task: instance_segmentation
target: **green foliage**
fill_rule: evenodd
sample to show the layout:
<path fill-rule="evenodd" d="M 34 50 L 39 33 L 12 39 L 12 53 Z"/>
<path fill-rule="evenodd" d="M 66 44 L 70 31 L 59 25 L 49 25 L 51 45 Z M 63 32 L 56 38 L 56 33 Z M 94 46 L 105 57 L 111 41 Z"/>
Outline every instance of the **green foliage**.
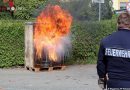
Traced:
<path fill-rule="evenodd" d="M 4 11 L 5 12 L 0 12 L 0 19 L 6 19 L 4 20 L 11 19 L 12 18 L 10 12 Z"/>
<path fill-rule="evenodd" d="M 91 3 L 91 0 L 72 0 L 74 1 L 67 2 L 63 2 L 62 1 L 61 6 L 67 10 L 69 10 L 69 11 L 72 15 L 74 18 L 74 19 L 83 20 L 92 20 L 93 16 L 94 18 L 94 13 L 92 12 L 92 8 L 90 7 Z"/>
<path fill-rule="evenodd" d="M 0 0 L 0 6 L 8 6 L 8 3 L 4 3 L 3 0 Z"/>
<path fill-rule="evenodd" d="M 73 63 L 81 64 L 92 63 L 96 63 L 97 56 L 100 40 L 104 37 L 110 34 L 114 31 L 116 30 L 116 24 L 115 19 L 113 20 L 97 22 L 80 22 L 76 21 L 73 23 L 72 30 L 72 52 L 71 57 L 69 61 L 65 61 L 69 64 L 75 64 Z M 1 20 L 0 23 L 0 68 L 7 67 L 17 66 L 25 64 L 24 63 L 24 24 L 25 21 L 16 21 L 12 20 L 8 21 Z"/>
<path fill-rule="evenodd" d="M 48 3 L 48 0 L 44 0 L 44 2 L 43 3 L 38 5 L 37 8 L 36 8 L 32 11 L 31 16 L 36 18 L 38 15 L 39 17 L 39 15 L 41 12 L 41 10 L 42 12 Z"/>
<path fill-rule="evenodd" d="M 14 14 L 14 18 L 17 19 L 23 19 L 27 20 L 31 18 L 33 17 L 31 16 L 35 17 L 39 15 L 39 14 L 44 8 L 47 4 L 58 4 L 62 6 L 64 8 L 70 11 L 72 15 L 75 19 L 82 20 L 98 20 L 98 11 L 99 7 L 97 3 L 95 4 L 93 4 L 91 0 L 73 0 L 69 2 L 60 2 L 60 0 L 14 0 L 15 6 L 16 6 L 16 10 Z M 105 2 L 106 3 L 102 4 L 102 12 L 101 16 L 102 14 L 102 19 L 110 19 L 112 16 L 112 9 L 111 9 L 112 7 L 110 1 L 112 0 L 105 0 Z M 12 18 L 8 16 L 9 14 L 8 12 L 6 15 L 1 15 L 0 18 L 9 19 Z M 7 2 L 6 4 L 3 4 L 6 6 L 8 6 Z M 0 2 L 0 6 L 2 4 L 3 6 L 2 2 L 1 4 Z M 1 2 L 3 0 L 0 1 Z"/>
<path fill-rule="evenodd" d="M 70 2 L 67 2 L 61 3 L 61 6 L 66 9 L 70 11 L 70 12 L 74 18 L 75 19 L 84 21 L 85 20 L 91 21 L 94 20 L 98 20 L 99 14 L 99 4 L 97 3 L 92 3 L 92 0 L 74 0 Z M 102 19 L 111 19 L 112 17 L 112 6 L 111 2 L 110 4 L 111 0 L 105 0 L 105 3 L 101 4 L 101 15 Z"/>
<path fill-rule="evenodd" d="M 9 21 L 5 20 L 7 21 L 0 21 L 0 68 L 7 67 L 22 65 L 23 65 L 24 61 L 23 62 L 24 58 L 24 24 L 23 22 L 15 21 Z"/>
<path fill-rule="evenodd" d="M 101 4 L 101 18 L 104 19 L 111 19 L 113 14 L 112 11 L 113 7 L 112 9 L 112 0 L 104 0 L 104 3 Z M 92 7 L 95 12 L 97 17 L 98 17 L 99 11 L 99 4 L 95 3 L 94 4 L 93 2 Z"/>
<path fill-rule="evenodd" d="M 10 19 L 11 17 L 11 13 L 8 11 L 6 11 L 2 10 L 4 11 L 0 12 L 0 19 L 4 19 L 2 18 L 6 19 Z M 9 7 L 8 4 L 9 3 L 3 3 L 3 0 L 0 0 L 0 6 L 5 7 Z"/>
<path fill-rule="evenodd" d="M 31 18 L 31 15 L 34 10 L 38 8 L 39 5 L 43 4 L 46 0 L 21 0 L 23 1 L 19 0 L 15 0 L 15 5 L 17 9 L 15 13 L 15 18 L 18 19 L 27 19 Z"/>
<path fill-rule="evenodd" d="M 3 0 L 0 0 L 0 6 L 3 6 Z"/>
<path fill-rule="evenodd" d="M 119 15 L 117 14 L 113 14 L 112 19 L 117 19 Z"/>
<path fill-rule="evenodd" d="M 31 18 L 32 17 L 32 13 L 36 10 L 39 8 L 38 7 L 42 5 L 43 6 L 45 6 L 45 2 L 48 0 L 14 0 L 15 5 L 16 9 L 15 13 L 14 14 L 14 18 L 13 19 L 22 19 L 27 20 Z M 0 19 L 12 19 L 11 15 L 10 14 L 10 13 L 6 11 L 7 12 L 1 12 L 0 15 Z M 8 4 L 9 3 L 4 3 L 3 5 L 2 1 L 0 1 L 0 5 L 4 6 L 9 7 Z M 42 8 L 43 10 L 43 7 Z"/>
<path fill-rule="evenodd" d="M 97 57 L 99 46 L 100 40 L 104 37 L 110 34 L 116 30 L 116 24 L 115 20 L 111 20 L 109 21 L 93 22 L 81 22 L 74 24 L 74 26 L 72 28 L 72 41 L 73 51 L 72 49 L 73 53 L 72 60 L 74 60 L 74 62 L 81 63 L 95 63 L 97 59 Z"/>

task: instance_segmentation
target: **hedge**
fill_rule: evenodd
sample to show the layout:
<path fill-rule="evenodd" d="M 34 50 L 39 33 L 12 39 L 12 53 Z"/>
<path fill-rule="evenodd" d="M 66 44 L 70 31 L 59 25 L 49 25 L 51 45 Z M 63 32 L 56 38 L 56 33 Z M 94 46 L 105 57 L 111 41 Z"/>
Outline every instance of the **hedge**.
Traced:
<path fill-rule="evenodd" d="M 96 63 L 97 59 L 97 56 L 100 42 L 102 38 L 110 34 L 116 30 L 116 23 L 115 21 L 117 20 L 113 19 L 115 20 L 105 20 L 100 22 L 96 21 L 98 22 L 79 22 L 79 23 L 77 22 L 73 25 L 72 30 L 72 44 L 73 48 L 72 51 L 73 49 L 72 55 L 73 55 L 71 59 L 75 61 L 72 62 L 77 63 L 84 63 L 82 64 L 91 63 Z"/>
<path fill-rule="evenodd" d="M 97 58 L 97 54 L 100 40 L 105 36 L 106 36 L 115 31 L 116 27 L 116 23 L 115 20 L 106 20 L 108 21 L 95 22 L 77 22 L 73 23 L 72 30 L 72 51 L 71 58 L 66 62 L 69 63 L 90 63 L 95 63 Z M 6 67 L 19 66 L 24 65 L 24 24 L 25 21 L 0 21 L 0 68 Z"/>
<path fill-rule="evenodd" d="M 23 21 L 0 21 L 0 66 L 1 68 L 6 67 L 16 66 L 23 65 L 24 61 L 23 63 L 24 59 L 24 26 Z"/>
<path fill-rule="evenodd" d="M 15 0 L 16 12 L 14 14 L 15 18 L 18 19 L 26 19 L 26 20 L 31 18 L 31 15 L 33 11 L 37 8 L 38 8 L 39 5 L 44 3 L 46 0 Z"/>

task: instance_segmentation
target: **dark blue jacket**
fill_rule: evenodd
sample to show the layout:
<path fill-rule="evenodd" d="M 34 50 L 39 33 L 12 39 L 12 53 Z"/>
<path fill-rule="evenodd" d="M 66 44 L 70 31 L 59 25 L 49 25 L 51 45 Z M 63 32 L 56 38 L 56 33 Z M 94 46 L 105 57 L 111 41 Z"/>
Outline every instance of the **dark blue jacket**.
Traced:
<path fill-rule="evenodd" d="M 118 31 L 113 33 L 102 40 L 100 46 L 98 57 L 97 66 L 97 72 L 99 76 L 99 78 L 103 78 L 107 75 L 105 74 L 108 73 L 109 80 L 108 83 L 113 85 L 107 85 L 110 87 L 118 87 L 116 88 L 123 87 L 129 87 L 130 89 L 130 30 L 124 29 L 119 29 Z M 111 83 L 114 82 L 113 84 Z M 127 85 L 126 83 L 127 81 Z M 119 82 L 119 86 L 118 84 Z"/>

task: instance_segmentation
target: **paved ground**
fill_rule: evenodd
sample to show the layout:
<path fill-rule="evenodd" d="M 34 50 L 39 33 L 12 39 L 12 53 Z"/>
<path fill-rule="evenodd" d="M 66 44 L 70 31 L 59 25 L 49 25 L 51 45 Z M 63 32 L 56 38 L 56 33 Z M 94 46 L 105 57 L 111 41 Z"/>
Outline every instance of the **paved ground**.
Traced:
<path fill-rule="evenodd" d="M 55 70 L 48 72 L 47 71 L 41 72 L 31 72 L 26 70 L 22 68 L 23 69 L 0 69 L 0 90 L 100 90 L 97 84 L 97 79 L 96 66 L 94 65 L 75 65 L 73 66 L 69 66 L 63 71 L 59 70 Z"/>

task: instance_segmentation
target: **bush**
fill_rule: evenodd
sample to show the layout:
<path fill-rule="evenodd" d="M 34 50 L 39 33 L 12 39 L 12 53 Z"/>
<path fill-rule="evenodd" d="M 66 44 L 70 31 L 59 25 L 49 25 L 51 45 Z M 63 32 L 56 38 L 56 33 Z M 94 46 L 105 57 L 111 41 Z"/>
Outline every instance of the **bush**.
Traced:
<path fill-rule="evenodd" d="M 32 18 L 32 14 L 39 6 L 44 5 L 46 4 L 44 3 L 48 0 L 14 0 L 15 5 L 16 7 L 16 11 L 14 13 L 14 18 L 13 19 L 22 19 L 27 20 L 31 18 Z M 0 12 L 3 14 L 0 15 L 0 19 L 12 19 L 11 15 L 10 13 L 6 11 L 6 13 L 4 12 Z M 4 1 L 0 0 L 0 5 L 3 5 L 1 6 L 5 5 L 4 6 L 9 7 L 8 4 L 9 3 L 1 3 Z"/>
<path fill-rule="evenodd" d="M 12 21 L 0 21 L 0 44 L 1 42 L 0 47 L 0 68 L 7 67 L 16 66 L 23 65 L 24 61 L 24 26 L 23 22 L 15 21 L 16 22 Z"/>
<path fill-rule="evenodd" d="M 4 19 L 5 20 L 11 19 L 12 18 L 10 12 L 4 11 L 6 12 L 0 12 L 0 20 Z"/>
<path fill-rule="evenodd" d="M 18 19 L 27 19 L 31 18 L 31 15 L 34 10 L 38 8 L 38 6 L 44 3 L 45 3 L 46 0 L 21 0 L 23 1 L 19 0 L 15 0 L 15 4 L 17 9 L 15 13 L 15 18 Z"/>
<path fill-rule="evenodd" d="M 110 34 L 116 30 L 116 24 L 115 20 L 108 20 L 110 21 L 106 20 L 108 21 L 94 22 L 82 22 L 75 24 L 74 25 L 72 28 L 72 39 L 73 53 L 72 60 L 73 58 L 74 62 L 83 63 L 95 63 L 97 59 L 97 57 L 99 46 L 100 40 L 104 37 Z"/>

